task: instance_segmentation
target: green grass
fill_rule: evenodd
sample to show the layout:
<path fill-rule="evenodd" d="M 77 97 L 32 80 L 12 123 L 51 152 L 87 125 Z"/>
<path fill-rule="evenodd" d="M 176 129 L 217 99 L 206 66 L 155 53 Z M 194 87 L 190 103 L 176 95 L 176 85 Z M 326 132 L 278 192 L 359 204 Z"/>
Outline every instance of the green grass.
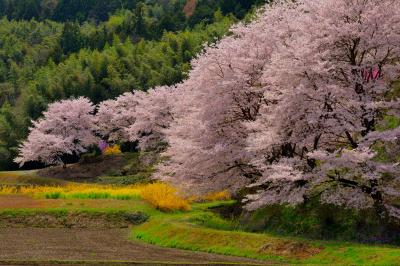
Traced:
<path fill-rule="evenodd" d="M 275 263 L 346 265 L 399 265 L 400 259 L 400 248 L 396 247 L 379 245 L 364 245 L 350 242 L 328 241 L 316 241 L 290 237 L 285 237 L 268 234 L 251 233 L 238 230 L 237 224 L 233 221 L 227 221 L 220 218 L 208 210 L 211 204 L 195 204 L 191 212 L 185 213 L 166 214 L 160 213 L 152 216 L 148 222 L 136 227 L 132 231 L 132 239 L 144 241 L 159 246 L 177 248 L 195 251 L 202 251 L 226 255 L 231 255 L 251 258 L 271 261 Z"/>
<path fill-rule="evenodd" d="M 47 192 L 42 194 L 45 199 L 100 199 L 106 199 L 127 200 L 138 200 L 140 199 L 140 195 L 136 195 L 120 194 L 114 195 L 110 193 L 106 192 L 75 192 L 71 193 L 55 192 Z"/>
<path fill-rule="evenodd" d="M 175 266 L 180 265 L 184 266 L 191 265 L 238 265 L 242 266 L 249 265 L 259 265 L 252 263 L 235 263 L 225 262 L 222 264 L 219 262 L 195 262 L 173 262 L 159 261 L 161 262 L 153 261 L 139 261 L 107 260 L 103 261 L 99 260 L 27 260 L 23 261 L 19 260 L 0 260 L 0 265 L 16 265 L 41 266 L 46 265 L 50 266 L 57 265 L 66 265 L 70 266 L 75 265 L 80 265 L 105 266 L 121 266 L 144 265 L 148 265 L 152 266 L 157 265 L 170 265 Z"/>

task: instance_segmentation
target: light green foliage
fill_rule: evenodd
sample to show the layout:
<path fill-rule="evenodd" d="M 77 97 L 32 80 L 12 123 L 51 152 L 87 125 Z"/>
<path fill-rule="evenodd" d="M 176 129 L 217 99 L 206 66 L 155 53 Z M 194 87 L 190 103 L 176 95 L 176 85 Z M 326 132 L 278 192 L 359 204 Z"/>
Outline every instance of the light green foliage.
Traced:
<path fill-rule="evenodd" d="M 400 81 L 395 81 L 393 85 L 393 89 L 388 93 L 387 98 L 390 99 L 395 99 L 400 98 Z"/>
<path fill-rule="evenodd" d="M 396 149 L 396 144 L 392 143 L 376 142 L 372 148 L 377 154 L 374 159 L 379 162 L 400 162 L 400 155 L 397 147 Z M 392 130 L 398 128 L 400 125 L 400 117 L 395 116 L 391 115 L 385 115 L 381 121 L 380 120 L 378 124 L 376 129 L 382 132 L 388 130 Z"/>
<path fill-rule="evenodd" d="M 400 126 L 400 117 L 398 117 L 390 115 L 385 115 L 384 118 L 380 122 L 377 127 L 377 130 L 381 131 L 390 130 L 394 129 Z"/>
<path fill-rule="evenodd" d="M 393 145 L 387 144 L 388 143 L 377 142 L 372 146 L 373 150 L 378 154 L 373 159 L 379 162 L 400 162 L 400 154 L 397 152 L 392 152 L 391 150 Z"/>

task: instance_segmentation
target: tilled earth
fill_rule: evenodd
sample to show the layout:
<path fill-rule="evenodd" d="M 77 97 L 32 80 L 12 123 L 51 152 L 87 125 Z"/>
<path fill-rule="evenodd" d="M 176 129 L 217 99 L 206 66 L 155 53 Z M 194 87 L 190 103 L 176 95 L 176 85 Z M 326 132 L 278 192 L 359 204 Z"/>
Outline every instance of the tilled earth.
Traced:
<path fill-rule="evenodd" d="M 168 263 L 173 265 L 177 264 L 190 265 L 201 263 L 206 264 L 226 265 L 231 263 L 259 265 L 259 261 L 236 257 L 218 255 L 206 253 L 186 251 L 177 249 L 163 248 L 129 240 L 130 226 L 123 221 L 112 219 L 111 223 L 101 216 L 94 218 L 80 214 L 58 218 L 48 214 L 39 213 L 26 216 L 20 216 L 6 215 L 0 216 L 0 265 L 114 265 L 164 265 Z M 21 209 L 31 209 L 44 210 L 48 208 L 69 207 L 67 208 L 82 207 L 127 208 L 130 202 L 110 200 L 94 201 L 84 200 L 41 200 L 19 195 L 17 196 L 1 196 L 0 203 L 0 209 L 16 210 Z"/>
<path fill-rule="evenodd" d="M 38 261 L 47 262 L 56 261 L 85 261 L 90 265 L 89 261 L 103 261 L 110 265 L 112 261 L 122 261 L 147 262 L 155 265 L 159 262 L 185 263 L 188 265 L 196 263 L 207 263 L 216 262 L 220 265 L 224 265 L 224 263 L 257 263 L 256 261 L 243 258 L 224 256 L 205 253 L 185 251 L 176 249 L 163 248 L 136 242 L 128 241 L 129 229 L 81 230 L 83 229 L 37 228 L 0 228 L 0 265 L 4 265 L 13 261 L 24 263 Z"/>

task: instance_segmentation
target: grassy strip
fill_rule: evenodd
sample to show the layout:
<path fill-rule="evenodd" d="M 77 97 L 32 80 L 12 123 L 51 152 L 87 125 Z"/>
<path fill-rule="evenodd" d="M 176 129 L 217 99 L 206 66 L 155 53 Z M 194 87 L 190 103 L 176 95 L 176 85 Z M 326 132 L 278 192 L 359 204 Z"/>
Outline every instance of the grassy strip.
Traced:
<path fill-rule="evenodd" d="M 365 245 L 353 243 L 341 242 L 314 241 L 296 238 L 273 236 L 266 234 L 259 234 L 235 231 L 235 224 L 226 221 L 224 223 L 212 213 L 207 210 L 208 204 L 201 204 L 193 206 L 193 211 L 186 213 L 164 214 L 152 216 L 150 221 L 134 228 L 132 232 L 132 239 L 138 239 L 154 245 L 197 251 L 201 251 L 226 255 L 238 256 L 271 261 L 276 263 L 307 264 L 352 265 L 398 265 L 400 258 L 400 248 L 380 245 Z M 208 217 L 207 223 L 199 223 L 199 217 Z M 226 229 L 219 230 L 214 228 Z"/>
<path fill-rule="evenodd" d="M 83 260 L 57 260 L 41 261 L 37 260 L 31 261 L 4 260 L 0 260 L 0 265 L 28 265 L 32 266 L 55 265 L 110 265 L 114 266 L 135 265 L 217 265 L 222 266 L 227 265 L 242 265 L 247 266 L 245 265 L 252 266 L 260 265 L 262 264 L 244 263 L 232 263 L 210 262 L 204 263 L 198 262 L 200 263 L 186 262 L 172 262 L 150 261 L 105 261 Z"/>
<path fill-rule="evenodd" d="M 59 179 L 53 178 L 47 178 L 38 176 L 36 170 L 32 170 L 30 171 L 18 171 L 0 172 L 0 185 L 15 186 L 36 185 L 40 185 L 42 186 L 47 185 L 51 186 L 60 185 L 64 185 L 69 182 Z"/>
<path fill-rule="evenodd" d="M 140 195 L 143 188 L 138 186 L 120 186 L 104 185 L 82 184 L 68 184 L 63 186 L 21 186 L 17 187 L 13 186 L 4 186 L 0 187 L 0 195 L 28 195 L 36 198 L 53 199 L 110 199 L 125 200 L 140 199 Z"/>
<path fill-rule="evenodd" d="M 148 215 L 142 212 L 130 212 L 119 210 L 97 212 L 97 211 L 72 210 L 58 209 L 59 210 L 34 211 L 32 210 L 28 211 L 24 210 L 18 211 L 5 211 L 0 214 L 0 227 L 12 228 L 17 227 L 28 227 L 51 228 L 80 228 L 84 229 L 89 228 L 126 228 L 132 225 L 144 223 L 148 219 Z"/>

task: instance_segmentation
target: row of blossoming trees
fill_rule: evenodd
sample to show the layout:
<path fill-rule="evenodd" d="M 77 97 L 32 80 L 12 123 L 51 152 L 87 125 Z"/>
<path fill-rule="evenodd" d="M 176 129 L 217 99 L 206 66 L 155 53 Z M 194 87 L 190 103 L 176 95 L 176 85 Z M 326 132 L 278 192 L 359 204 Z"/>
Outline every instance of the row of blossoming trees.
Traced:
<path fill-rule="evenodd" d="M 148 92 L 127 93 L 114 100 L 105 101 L 95 108 L 87 99 L 81 98 L 53 103 L 40 121 L 35 122 L 27 141 L 22 144 L 17 162 L 40 161 L 50 164 L 59 163 L 60 154 L 80 154 L 101 139 L 111 141 L 138 141 L 141 149 L 146 150 L 161 141 L 169 143 L 163 154 L 167 159 L 159 168 L 156 177 L 184 186 L 188 191 L 197 192 L 230 188 L 233 192 L 246 186 L 253 192 L 244 199 L 247 209 L 252 210 L 271 204 L 297 204 L 316 198 L 322 202 L 358 209 L 373 208 L 383 217 L 400 219 L 400 207 L 396 204 L 400 196 L 400 128 L 397 124 L 386 130 L 378 130 L 383 117 L 400 117 L 400 103 L 393 93 L 393 84 L 400 76 L 400 2 L 396 0 L 300 0 L 296 1 L 280 1 L 266 6 L 255 21 L 247 25 L 241 24 L 232 29 L 232 34 L 215 45 L 208 47 L 192 64 L 193 68 L 187 80 L 173 87 L 156 88 Z M 374 148 L 377 144 L 384 145 L 389 159 L 378 161 Z"/>

